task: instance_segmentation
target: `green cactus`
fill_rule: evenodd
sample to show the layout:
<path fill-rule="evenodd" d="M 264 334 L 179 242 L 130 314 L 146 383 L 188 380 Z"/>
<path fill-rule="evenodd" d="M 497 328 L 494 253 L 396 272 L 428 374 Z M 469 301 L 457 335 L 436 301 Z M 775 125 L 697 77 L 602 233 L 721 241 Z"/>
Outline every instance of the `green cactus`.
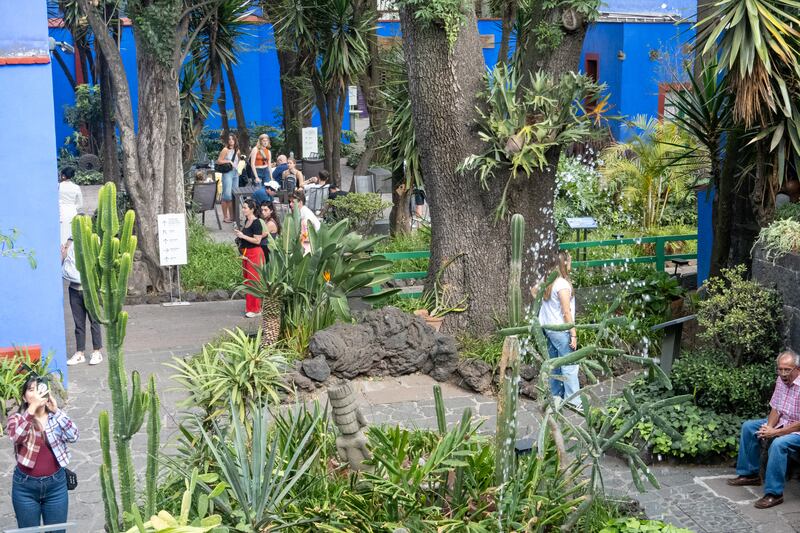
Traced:
<path fill-rule="evenodd" d="M 505 337 L 502 355 L 499 367 L 500 387 L 497 403 L 497 412 L 495 470 L 495 481 L 497 486 L 502 486 L 513 477 L 515 468 L 515 450 L 517 430 L 517 410 L 519 390 L 520 356 L 520 344 L 516 336 Z"/>
<path fill-rule="evenodd" d="M 521 283 L 522 261 L 524 237 L 524 217 L 519 214 L 514 214 L 511 219 L 511 242 L 512 246 L 510 268 L 508 296 L 509 298 L 509 326 L 517 326 L 521 324 L 522 318 L 522 298 Z"/>
<path fill-rule="evenodd" d="M 109 415 L 107 411 L 100 412 L 99 421 L 103 463 L 100 468 L 100 477 L 108 531 L 116 533 L 120 530 L 119 517 L 131 512 L 136 503 L 136 485 L 130 445 L 131 438 L 140 430 L 147 413 L 148 417 L 148 449 L 146 477 L 145 513 L 150 516 L 155 510 L 155 485 L 158 474 L 159 416 L 159 403 L 152 376 L 147 391 L 142 390 L 140 374 L 132 372 L 129 392 L 122 351 L 128 316 L 122 308 L 127 294 L 128 280 L 138 239 L 133 233 L 135 218 L 133 211 L 128 211 L 120 228 L 116 203 L 116 188 L 112 182 L 100 188 L 95 223 L 87 216 L 77 216 L 73 219 L 72 228 L 76 265 L 80 273 L 87 309 L 93 318 L 104 325 L 106 330 L 109 376 L 108 380 L 112 398 L 113 435 L 120 489 L 115 489 L 110 449 L 111 445 Z M 123 527 L 130 527 L 129 518 L 125 517 Z"/>

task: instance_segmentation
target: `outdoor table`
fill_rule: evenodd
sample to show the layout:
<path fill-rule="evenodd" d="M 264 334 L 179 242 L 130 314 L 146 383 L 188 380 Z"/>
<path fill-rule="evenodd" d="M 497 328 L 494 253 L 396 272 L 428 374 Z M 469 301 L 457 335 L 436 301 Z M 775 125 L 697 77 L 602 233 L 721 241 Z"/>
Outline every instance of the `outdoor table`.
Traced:
<path fill-rule="evenodd" d="M 252 196 L 254 192 L 258 189 L 258 186 L 247 186 L 243 187 L 233 187 L 232 191 L 233 201 L 234 219 L 241 228 L 242 224 L 240 212 L 240 206 L 242 201 L 247 198 Z"/>

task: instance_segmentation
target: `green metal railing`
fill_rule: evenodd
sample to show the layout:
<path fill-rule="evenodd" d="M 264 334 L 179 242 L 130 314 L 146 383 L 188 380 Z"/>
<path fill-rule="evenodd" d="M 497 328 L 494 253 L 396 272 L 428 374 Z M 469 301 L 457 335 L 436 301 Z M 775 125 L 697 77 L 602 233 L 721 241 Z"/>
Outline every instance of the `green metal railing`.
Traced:
<path fill-rule="evenodd" d="M 618 257 L 605 259 L 583 260 L 572 260 L 573 268 L 600 267 L 627 264 L 643 264 L 654 263 L 657 271 L 664 271 L 666 262 L 675 259 L 684 260 L 697 259 L 697 253 L 666 254 L 667 242 L 697 241 L 697 234 L 685 234 L 648 237 L 636 237 L 595 241 L 568 242 L 559 244 L 559 250 L 584 250 L 584 255 L 589 248 L 606 247 L 613 247 L 625 245 L 631 245 L 654 244 L 655 255 L 634 257 Z M 429 258 L 431 252 L 424 250 L 422 251 L 398 252 L 391 252 L 380 254 L 390 261 Z M 424 279 L 427 275 L 427 271 L 414 271 L 393 273 L 393 279 Z M 398 295 L 401 297 L 418 297 L 422 292 L 416 292 L 403 292 Z M 379 292 L 381 287 L 373 287 L 373 292 Z"/>

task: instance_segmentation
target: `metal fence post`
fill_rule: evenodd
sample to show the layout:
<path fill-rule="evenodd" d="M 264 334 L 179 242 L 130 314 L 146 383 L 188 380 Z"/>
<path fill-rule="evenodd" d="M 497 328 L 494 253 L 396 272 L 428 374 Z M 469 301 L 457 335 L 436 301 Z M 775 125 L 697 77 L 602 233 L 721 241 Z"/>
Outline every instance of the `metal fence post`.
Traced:
<path fill-rule="evenodd" d="M 665 237 L 659 237 L 656 242 L 656 271 L 664 271 L 665 267 Z"/>

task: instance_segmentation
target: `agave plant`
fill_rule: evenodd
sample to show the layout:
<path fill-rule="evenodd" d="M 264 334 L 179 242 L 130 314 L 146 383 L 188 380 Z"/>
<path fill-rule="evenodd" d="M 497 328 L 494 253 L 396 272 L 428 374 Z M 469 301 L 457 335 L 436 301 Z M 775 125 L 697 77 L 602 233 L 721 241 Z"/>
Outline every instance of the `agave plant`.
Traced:
<path fill-rule="evenodd" d="M 309 227 L 310 253 L 306 252 L 301 244 L 299 212 L 284 219 L 282 231 L 277 239 L 269 237 L 269 260 L 256 267 L 259 279 L 240 286 L 239 290 L 262 299 L 262 319 L 263 343 L 268 344 L 277 341 L 281 328 L 281 311 L 286 316 L 310 324 L 314 331 L 328 326 L 338 319 L 346 321 L 352 320 L 347 297 L 357 290 L 382 284 L 393 277 L 388 270 L 392 263 L 381 256 L 372 256 L 369 252 L 384 236 L 365 238 L 354 232 L 348 232 L 347 218 L 331 226 L 322 223 L 319 230 Z M 366 301 L 379 301 L 396 293 L 398 288 L 363 297 Z"/>

